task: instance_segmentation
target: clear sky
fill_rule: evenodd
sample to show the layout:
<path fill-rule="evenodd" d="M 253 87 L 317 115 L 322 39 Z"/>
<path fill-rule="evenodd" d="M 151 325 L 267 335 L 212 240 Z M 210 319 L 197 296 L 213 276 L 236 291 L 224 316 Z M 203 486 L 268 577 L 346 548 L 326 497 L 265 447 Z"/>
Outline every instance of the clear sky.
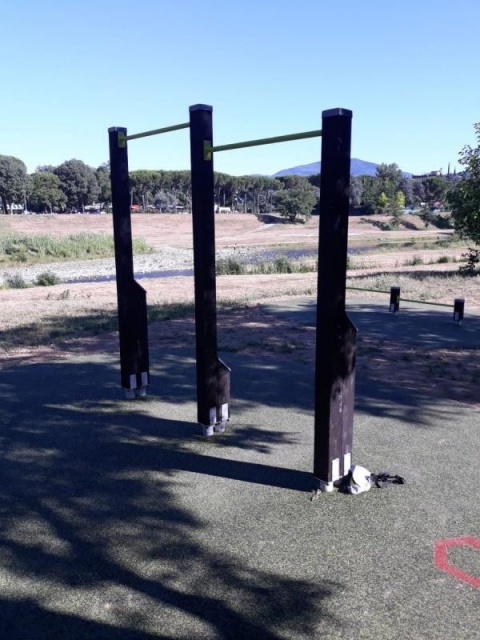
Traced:
<path fill-rule="evenodd" d="M 480 120 L 480 0 L 406 0 L 399 2 L 384 0 L 275 0 L 3 0 L 0 7 L 0 154 L 19 156 L 31 172 L 40 164 L 57 164 L 75 157 L 95 167 L 108 160 L 108 126 L 127 126 L 129 134 L 188 121 L 188 106 L 199 103 L 213 105 L 214 143 L 220 144 L 321 128 L 321 111 L 340 106 L 353 110 L 352 156 L 371 162 L 397 163 L 402 170 L 417 173 L 455 166 L 462 146 L 474 143 L 473 123 Z M 278 170 L 319 160 L 320 140 L 314 139 L 217 154 L 214 169 L 237 175 L 251 173 L 273 174 Z M 188 130 L 184 130 L 129 143 L 130 169 L 187 169 L 189 165 Z"/>

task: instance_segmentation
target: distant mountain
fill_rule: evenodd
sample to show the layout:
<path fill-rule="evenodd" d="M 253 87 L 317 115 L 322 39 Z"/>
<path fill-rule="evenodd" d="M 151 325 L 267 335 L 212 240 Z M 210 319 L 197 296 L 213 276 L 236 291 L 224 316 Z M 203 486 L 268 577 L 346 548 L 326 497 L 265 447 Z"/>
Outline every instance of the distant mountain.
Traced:
<path fill-rule="evenodd" d="M 281 170 L 273 175 L 272 177 L 280 177 L 290 175 L 298 175 L 306 177 L 312 175 L 319 174 L 320 172 L 321 162 L 316 162 Z M 374 163 L 361 160 L 352 157 L 351 162 L 351 175 L 355 176 L 366 175 L 372 176 L 376 175 L 376 170 L 379 165 Z M 403 174 L 407 177 L 412 176 L 408 172 Z"/>

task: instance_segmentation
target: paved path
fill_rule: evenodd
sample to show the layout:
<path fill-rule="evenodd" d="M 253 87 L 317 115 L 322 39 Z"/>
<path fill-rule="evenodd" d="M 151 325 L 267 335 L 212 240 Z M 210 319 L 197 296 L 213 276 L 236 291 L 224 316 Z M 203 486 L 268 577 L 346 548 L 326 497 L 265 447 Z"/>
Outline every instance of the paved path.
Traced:
<path fill-rule="evenodd" d="M 358 380 L 353 459 L 374 471 L 385 469 L 405 476 L 409 484 L 356 496 L 327 494 L 312 502 L 313 374 L 311 364 L 235 353 L 224 354 L 232 368 L 233 418 L 225 435 L 204 441 L 195 422 L 193 344 L 190 350 L 152 352 L 154 381 L 149 398 L 128 403 L 120 399 L 117 355 L 72 358 L 48 364 L 27 364 L 0 372 L 2 462 L 0 466 L 0 637 L 10 640 L 55 638 L 105 640 L 196 639 L 365 639 L 398 640 L 469 639 L 479 637 L 479 551 L 472 541 L 480 539 L 479 470 L 478 462 L 480 411 L 454 402 L 440 402 L 396 388 L 385 394 L 369 379 Z M 394 339 L 397 331 L 411 339 L 474 344 L 478 318 L 457 328 L 430 309 L 418 317 L 382 315 L 381 308 L 354 303 L 351 312 L 361 331 L 383 331 Z M 313 305 L 306 299 L 295 304 L 267 306 L 273 322 L 284 313 L 311 324 Z M 438 541 L 468 538 L 466 543 L 449 548 L 448 558 L 455 571 L 448 573 L 434 565 L 434 547 Z"/>

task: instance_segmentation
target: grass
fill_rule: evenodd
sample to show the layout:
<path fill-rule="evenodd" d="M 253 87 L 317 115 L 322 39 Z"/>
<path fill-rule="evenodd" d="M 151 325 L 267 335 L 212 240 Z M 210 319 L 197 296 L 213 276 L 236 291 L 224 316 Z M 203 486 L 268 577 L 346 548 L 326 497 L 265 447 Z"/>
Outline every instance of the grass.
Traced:
<path fill-rule="evenodd" d="M 272 261 L 265 261 L 255 264 L 247 264 L 234 258 L 221 259 L 216 262 L 216 271 L 217 275 L 258 275 L 281 274 L 304 273 L 317 272 L 317 263 L 305 263 L 289 259 L 285 256 L 280 256 Z"/>
<path fill-rule="evenodd" d="M 456 272 L 417 272 L 412 274 L 404 273 L 360 276 L 347 278 L 347 286 L 363 288 L 389 294 L 391 286 L 400 286 L 402 298 L 409 299 L 436 302 L 441 301 L 448 304 L 449 298 L 452 302 L 457 297 L 465 297 L 468 302 L 469 297 L 468 292 L 478 288 L 480 281 L 480 277 L 474 277 L 467 279 Z"/>
<path fill-rule="evenodd" d="M 38 235 L 12 234 L 0 235 L 0 262 L 5 265 L 22 263 L 24 264 L 49 262 L 57 260 L 82 260 L 114 256 L 114 247 L 113 236 L 105 234 L 87 233 L 80 233 L 64 237 L 55 237 L 48 235 Z M 140 237 L 133 240 L 134 252 L 138 254 L 150 253 L 154 250 Z"/>
<path fill-rule="evenodd" d="M 418 256 L 415 256 L 411 259 L 405 260 L 403 264 L 403 266 L 414 266 L 423 265 L 424 261 L 422 257 Z"/>
<path fill-rule="evenodd" d="M 89 313 L 74 315 L 58 315 L 44 316 L 40 319 L 20 326 L 11 327 L 0 331 L 0 348 L 6 351 L 15 348 L 50 345 L 54 344 L 59 345 L 70 341 L 112 332 L 118 330 L 118 316 L 116 308 L 93 311 Z M 163 321 L 186 317 L 194 314 L 194 303 L 169 303 L 149 306 L 147 312 L 148 322 Z M 54 299 L 69 301 L 70 297 L 70 290 L 66 290 L 61 294 Z M 52 299 L 49 295 L 46 299 Z"/>

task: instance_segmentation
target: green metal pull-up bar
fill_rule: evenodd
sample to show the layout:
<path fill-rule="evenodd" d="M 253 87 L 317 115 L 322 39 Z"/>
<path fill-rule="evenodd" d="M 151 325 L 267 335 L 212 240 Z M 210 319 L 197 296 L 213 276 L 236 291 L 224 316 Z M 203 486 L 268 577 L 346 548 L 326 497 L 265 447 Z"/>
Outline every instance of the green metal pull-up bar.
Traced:
<path fill-rule="evenodd" d="M 322 130 L 316 130 L 312 131 L 304 132 L 273 137 L 247 141 L 223 145 L 214 146 L 212 147 L 210 143 L 205 143 L 204 151 L 205 153 L 205 160 L 211 159 L 211 153 L 216 152 L 264 145 L 303 139 L 318 137 L 322 136 Z"/>
<path fill-rule="evenodd" d="M 188 128 L 190 127 L 190 122 L 180 124 L 153 130 L 143 132 L 126 136 L 125 139 L 130 140 L 161 134 L 177 130 Z"/>

